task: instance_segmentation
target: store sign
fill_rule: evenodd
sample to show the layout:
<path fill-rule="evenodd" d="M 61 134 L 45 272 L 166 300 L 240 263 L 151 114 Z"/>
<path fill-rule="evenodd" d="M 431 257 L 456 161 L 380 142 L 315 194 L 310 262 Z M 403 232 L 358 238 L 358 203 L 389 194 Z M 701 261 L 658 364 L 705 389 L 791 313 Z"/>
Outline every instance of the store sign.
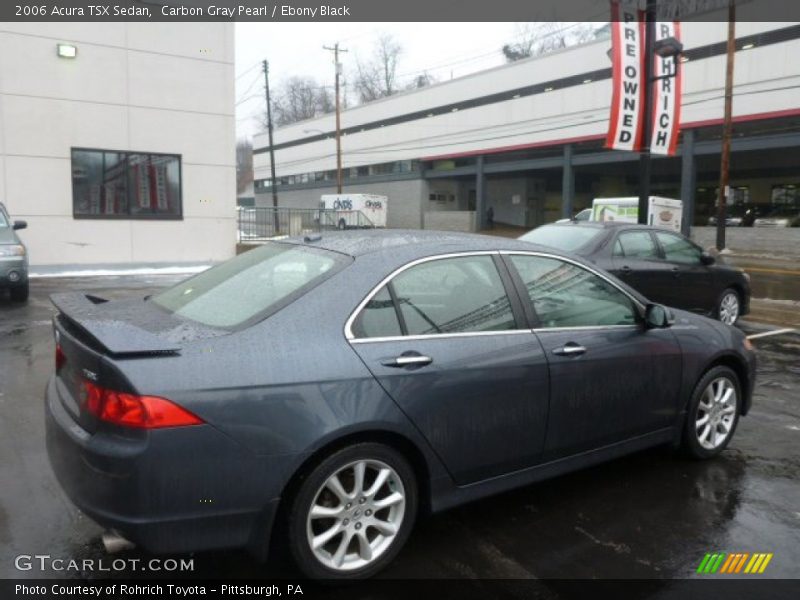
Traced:
<path fill-rule="evenodd" d="M 651 145 L 650 150 L 652 154 L 667 155 L 674 155 L 676 151 L 680 122 L 682 82 L 681 70 L 676 57 L 666 57 L 654 56 L 653 73 L 655 80 L 652 84 L 653 107 Z M 680 24 L 676 21 L 657 22 L 655 28 L 655 41 L 671 37 L 680 41 Z"/>
<path fill-rule="evenodd" d="M 611 5 L 612 55 L 612 72 L 613 88 L 609 128 L 605 146 L 610 149 L 636 151 L 641 150 L 644 120 L 644 93 L 644 55 L 645 13 L 639 9 L 637 0 L 612 0 Z"/>

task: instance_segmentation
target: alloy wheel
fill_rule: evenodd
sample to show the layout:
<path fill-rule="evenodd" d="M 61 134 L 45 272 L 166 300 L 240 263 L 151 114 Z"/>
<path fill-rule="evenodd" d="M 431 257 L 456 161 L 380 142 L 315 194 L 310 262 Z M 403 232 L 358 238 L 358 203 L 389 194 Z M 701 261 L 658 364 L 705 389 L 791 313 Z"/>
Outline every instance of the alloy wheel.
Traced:
<path fill-rule="evenodd" d="M 713 450 L 721 446 L 730 436 L 734 423 L 737 404 L 737 393 L 734 384 L 727 377 L 720 377 L 712 381 L 705 389 L 698 405 L 695 426 L 695 431 L 699 444 L 707 450 Z"/>
<path fill-rule="evenodd" d="M 723 297 L 720 303 L 719 314 L 719 320 L 728 325 L 734 325 L 739 315 L 739 300 L 737 294 L 734 292 L 728 292 Z"/>
<path fill-rule="evenodd" d="M 324 566 L 337 571 L 348 571 L 362 568 L 372 563 L 390 547 L 401 528 L 405 514 L 406 502 L 405 490 L 401 479 L 395 470 L 385 463 L 375 460 L 359 460 L 343 467 L 330 476 L 318 490 L 308 512 L 306 526 L 308 543 L 314 555 Z"/>

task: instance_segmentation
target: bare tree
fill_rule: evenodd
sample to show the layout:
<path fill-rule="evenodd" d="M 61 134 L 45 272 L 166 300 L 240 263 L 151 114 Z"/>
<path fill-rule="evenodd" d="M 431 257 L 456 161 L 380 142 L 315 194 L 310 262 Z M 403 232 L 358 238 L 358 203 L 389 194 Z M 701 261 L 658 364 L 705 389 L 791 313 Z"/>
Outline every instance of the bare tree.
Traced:
<path fill-rule="evenodd" d="M 332 91 L 328 88 L 321 85 L 313 78 L 296 76 L 288 79 L 281 83 L 273 94 L 272 103 L 274 126 L 281 126 L 333 112 L 335 106 Z M 262 119 L 262 124 L 266 129 L 266 113 Z"/>
<path fill-rule="evenodd" d="M 383 34 L 378 38 L 374 47 L 373 58 L 365 63 L 357 58 L 356 67 L 353 79 L 353 85 L 360 102 L 367 102 L 395 94 L 400 89 L 397 83 L 397 71 L 398 61 L 402 51 L 401 45 L 389 34 Z"/>
<path fill-rule="evenodd" d="M 236 144 L 236 168 L 237 194 L 242 193 L 253 180 L 253 148 L 250 139 L 239 139 Z"/>
<path fill-rule="evenodd" d="M 516 29 L 516 41 L 504 45 L 501 49 L 508 63 L 529 57 L 543 55 L 570 46 L 583 43 L 594 39 L 597 26 L 590 23 L 577 23 L 570 25 L 558 22 L 520 23 Z"/>

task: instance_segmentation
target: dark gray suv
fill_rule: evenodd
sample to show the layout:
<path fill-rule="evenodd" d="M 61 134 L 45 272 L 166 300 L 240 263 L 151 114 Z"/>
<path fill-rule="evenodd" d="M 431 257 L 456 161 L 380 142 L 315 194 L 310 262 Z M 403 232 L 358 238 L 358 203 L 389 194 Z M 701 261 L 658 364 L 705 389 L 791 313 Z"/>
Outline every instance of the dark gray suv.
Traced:
<path fill-rule="evenodd" d="M 0 289 L 5 288 L 9 289 L 12 300 L 22 302 L 26 301 L 29 295 L 28 272 L 28 259 L 26 247 L 17 235 L 16 230 L 25 229 L 28 224 L 24 221 L 12 221 L 4 205 L 0 202 Z"/>

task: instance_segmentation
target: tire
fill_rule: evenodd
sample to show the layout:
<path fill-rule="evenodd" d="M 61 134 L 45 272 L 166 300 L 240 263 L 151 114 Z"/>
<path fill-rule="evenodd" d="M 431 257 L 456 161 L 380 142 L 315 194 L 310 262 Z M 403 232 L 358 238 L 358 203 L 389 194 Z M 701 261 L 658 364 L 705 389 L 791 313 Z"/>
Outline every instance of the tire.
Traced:
<path fill-rule="evenodd" d="M 717 366 L 708 371 L 696 385 L 687 411 L 687 416 L 682 437 L 682 450 L 689 456 L 696 459 L 707 459 L 718 455 L 727 447 L 735 432 L 739 419 L 742 399 L 741 394 L 741 387 L 737 374 L 731 369 L 724 366 Z M 698 424 L 704 419 L 704 424 Z"/>
<path fill-rule="evenodd" d="M 11 300 L 15 302 L 27 302 L 29 295 L 29 285 L 26 281 L 26 283 L 20 286 L 12 287 L 9 290 Z"/>
<path fill-rule="evenodd" d="M 296 564 L 306 576 L 314 579 L 349 580 L 368 578 L 386 567 L 396 556 L 408 538 L 416 516 L 418 501 L 418 487 L 413 470 L 406 459 L 392 448 L 376 443 L 360 443 L 340 450 L 324 460 L 305 477 L 291 502 L 288 519 L 289 548 Z M 361 486 L 356 490 L 359 465 L 364 465 Z M 312 540 L 316 537 L 319 543 L 317 549 L 312 548 Z M 312 518 L 312 508 L 319 514 Z M 334 476 L 340 485 L 336 488 Z"/>
<path fill-rule="evenodd" d="M 738 292 L 732 288 L 726 288 L 720 295 L 716 305 L 716 318 L 722 322 L 732 326 L 737 322 L 741 312 L 741 298 Z"/>

